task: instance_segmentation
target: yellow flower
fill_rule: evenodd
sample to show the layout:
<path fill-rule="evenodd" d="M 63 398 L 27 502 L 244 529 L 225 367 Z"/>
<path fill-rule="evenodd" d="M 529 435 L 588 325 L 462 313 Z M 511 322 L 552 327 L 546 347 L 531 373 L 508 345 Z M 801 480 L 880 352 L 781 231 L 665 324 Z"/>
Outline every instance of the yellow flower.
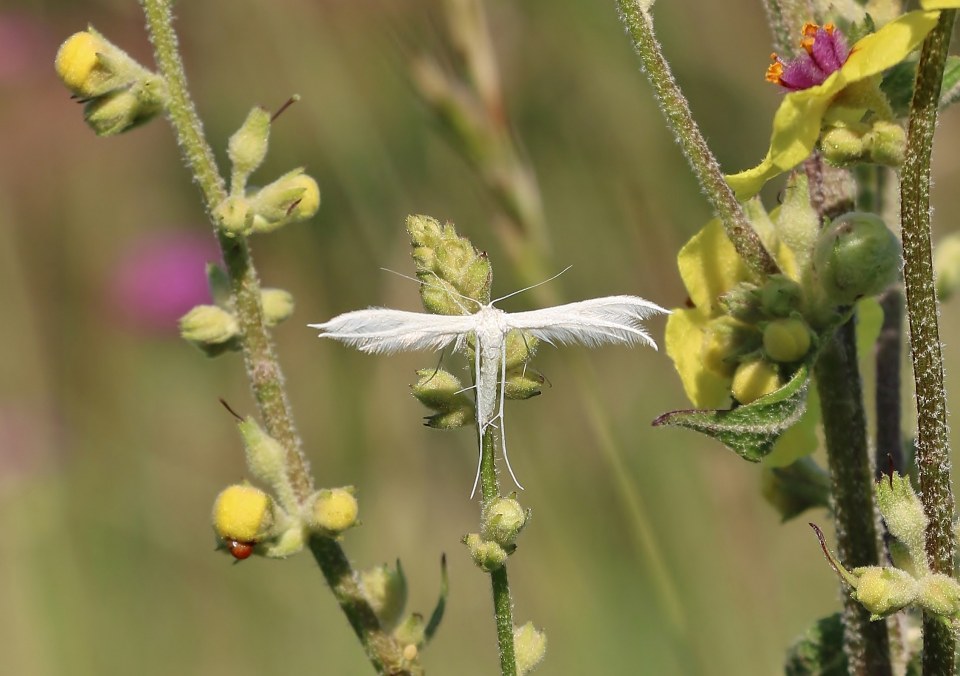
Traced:
<path fill-rule="evenodd" d="M 821 127 L 828 110 L 840 94 L 851 85 L 868 80 L 900 62 L 914 51 L 937 22 L 940 12 L 918 10 L 903 15 L 855 43 L 852 47 L 846 61 L 820 84 L 791 92 L 785 96 L 774 117 L 770 146 L 764 160 L 754 168 L 725 177 L 740 200 L 745 200 L 755 195 L 768 180 L 795 167 L 811 154 L 820 134 Z M 848 100 L 836 114 L 846 121 L 859 120 L 866 111 L 868 105 L 865 101 Z M 960 4 L 959 0 L 927 0 L 921 4 L 928 8 L 956 7 Z M 777 75 L 776 62 L 767 76 Z"/>

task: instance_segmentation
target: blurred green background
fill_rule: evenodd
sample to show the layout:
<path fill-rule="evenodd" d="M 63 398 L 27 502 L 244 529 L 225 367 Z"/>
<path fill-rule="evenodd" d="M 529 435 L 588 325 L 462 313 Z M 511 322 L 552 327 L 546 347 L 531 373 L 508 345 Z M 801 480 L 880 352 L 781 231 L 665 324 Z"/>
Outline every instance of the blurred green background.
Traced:
<path fill-rule="evenodd" d="M 254 411 L 238 355 L 209 360 L 176 337 L 173 321 L 150 297 L 177 284 L 181 272 L 154 260 L 163 251 L 207 251 L 213 240 L 168 126 L 159 121 L 117 138 L 95 139 L 51 69 L 58 43 L 89 22 L 134 56 L 151 63 L 140 10 L 134 1 L 7 1 L 0 11 L 0 367 L 0 658 L 7 674 L 367 674 L 371 670 L 309 554 L 282 561 L 251 559 L 239 565 L 214 548 L 208 510 L 219 489 L 246 476 L 238 435 L 218 396 L 245 414 Z M 252 243 L 264 284 L 294 291 L 297 313 L 275 333 L 295 410 L 319 485 L 358 487 L 364 526 L 347 534 L 344 545 L 359 568 L 401 558 L 411 586 L 410 608 L 429 613 L 438 592 L 440 553 L 448 554 L 451 587 L 445 623 L 423 657 L 429 674 L 495 674 L 496 652 L 488 579 L 471 564 L 459 538 L 478 527 L 478 506 L 467 498 L 475 466 L 475 439 L 469 430 L 441 433 L 420 425 L 425 410 L 407 393 L 415 369 L 437 363 L 433 354 L 370 357 L 318 339 L 305 325 L 368 304 L 418 310 L 417 288 L 380 267 L 412 273 L 402 220 L 410 212 L 452 221 L 494 260 L 496 295 L 514 290 L 524 274 L 512 268 L 490 225 L 497 208 L 408 84 L 408 59 L 419 51 L 436 54 L 445 40 L 435 1 L 179 2 L 176 7 L 191 87 L 217 153 L 255 102 L 274 109 L 294 91 L 304 98 L 276 124 L 261 183 L 301 164 L 319 180 L 324 199 L 317 218 Z M 552 383 L 538 399 L 508 405 L 513 466 L 528 488 L 520 498 L 535 514 L 510 565 L 516 620 L 545 628 L 551 644 L 541 674 L 769 674 L 779 671 L 785 649 L 810 623 L 838 608 L 838 586 L 803 518 L 784 525 L 758 495 L 759 469 L 693 432 L 649 427 L 659 413 L 688 405 L 667 358 L 650 350 L 607 348 L 576 355 L 600 388 L 587 387 L 570 360 L 577 350 L 544 348 L 535 363 Z M 552 248 L 550 266 L 574 268 L 552 283 L 563 301 L 631 292 L 670 307 L 685 301 L 673 260 L 680 245 L 709 218 L 709 210 L 661 118 L 619 23 L 612 0 L 487 2 L 510 116 L 541 185 Z M 749 166 L 762 155 L 779 93 L 762 80 L 771 46 L 758 1 L 660 0 L 655 11 L 664 48 L 718 158 L 729 171 Z M 952 231 L 960 205 L 960 118 L 954 109 L 943 117 L 935 163 L 936 229 Z M 956 301 L 943 310 L 949 389 L 960 389 L 951 338 L 959 330 Z M 588 406 L 604 409 L 613 456 L 588 426 Z M 504 304 L 508 311 L 532 307 L 522 294 Z M 651 322 L 653 335 L 662 342 L 663 318 Z"/>

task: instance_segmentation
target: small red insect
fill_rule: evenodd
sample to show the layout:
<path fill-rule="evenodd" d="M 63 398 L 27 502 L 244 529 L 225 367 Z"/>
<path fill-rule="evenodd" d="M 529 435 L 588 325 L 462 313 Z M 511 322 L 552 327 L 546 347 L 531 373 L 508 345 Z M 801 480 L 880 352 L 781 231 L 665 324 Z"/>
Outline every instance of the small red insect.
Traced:
<path fill-rule="evenodd" d="M 238 540 L 228 540 L 226 543 L 226 547 L 234 558 L 238 560 L 242 560 L 252 556 L 254 549 L 254 543 L 237 541 Z"/>

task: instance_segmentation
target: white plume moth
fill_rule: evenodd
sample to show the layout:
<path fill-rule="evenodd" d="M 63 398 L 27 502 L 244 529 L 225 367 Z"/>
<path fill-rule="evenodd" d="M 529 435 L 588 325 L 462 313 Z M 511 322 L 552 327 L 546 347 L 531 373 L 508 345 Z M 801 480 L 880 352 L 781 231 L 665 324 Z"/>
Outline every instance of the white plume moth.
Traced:
<path fill-rule="evenodd" d="M 388 354 L 404 351 L 442 349 L 453 343 L 458 350 L 464 349 L 468 334 L 475 334 L 476 414 L 482 454 L 482 437 L 488 427 L 499 421 L 503 457 L 514 482 L 522 489 L 509 463 L 503 426 L 504 414 L 504 385 L 506 378 L 506 336 L 512 330 L 524 331 L 549 344 L 579 344 L 593 347 L 605 344 L 644 344 L 656 349 L 656 344 L 640 324 L 645 318 L 668 311 L 640 297 L 625 295 L 596 298 L 532 311 L 509 313 L 494 306 L 496 302 L 521 292 L 518 291 L 485 304 L 466 298 L 479 306 L 475 314 L 441 315 L 380 308 L 372 308 L 344 313 L 324 323 L 308 325 L 320 331 L 319 337 L 334 339 L 367 353 Z M 480 473 L 479 464 L 471 495 L 475 493 Z"/>

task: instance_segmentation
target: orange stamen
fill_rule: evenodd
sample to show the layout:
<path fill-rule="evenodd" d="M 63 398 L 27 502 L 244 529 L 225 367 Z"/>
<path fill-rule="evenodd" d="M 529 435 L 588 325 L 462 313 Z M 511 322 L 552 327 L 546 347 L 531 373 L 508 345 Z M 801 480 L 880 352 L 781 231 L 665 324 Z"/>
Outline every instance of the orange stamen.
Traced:
<path fill-rule="evenodd" d="M 781 79 L 783 71 L 783 63 L 774 52 L 771 56 L 772 61 L 767 70 L 765 76 L 766 81 L 775 84 L 782 84 Z"/>

